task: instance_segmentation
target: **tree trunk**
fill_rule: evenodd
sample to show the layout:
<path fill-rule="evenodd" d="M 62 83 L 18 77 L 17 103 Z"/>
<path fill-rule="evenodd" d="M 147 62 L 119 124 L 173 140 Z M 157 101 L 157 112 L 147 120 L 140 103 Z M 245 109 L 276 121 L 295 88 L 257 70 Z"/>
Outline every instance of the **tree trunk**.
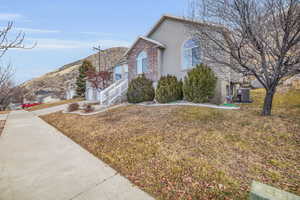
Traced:
<path fill-rule="evenodd" d="M 269 90 L 266 90 L 266 95 L 264 101 L 263 109 L 262 114 L 262 116 L 270 116 L 271 114 L 272 109 L 273 99 L 275 92 L 275 90 L 273 89 Z"/>

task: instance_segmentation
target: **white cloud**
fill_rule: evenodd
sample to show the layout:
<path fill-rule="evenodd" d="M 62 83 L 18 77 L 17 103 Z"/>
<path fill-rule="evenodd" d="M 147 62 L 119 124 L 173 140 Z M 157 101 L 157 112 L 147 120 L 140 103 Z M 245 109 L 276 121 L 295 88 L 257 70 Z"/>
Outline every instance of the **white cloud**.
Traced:
<path fill-rule="evenodd" d="M 20 14 L 14 13 L 0 13 L 0 20 L 13 21 L 18 19 L 22 19 L 24 17 Z"/>
<path fill-rule="evenodd" d="M 24 28 L 15 28 L 15 30 L 20 31 L 22 31 L 26 33 L 59 33 L 62 31 L 58 30 L 54 30 L 40 29 Z"/>
<path fill-rule="evenodd" d="M 103 45 L 103 48 L 107 48 L 121 46 L 130 46 L 130 43 L 126 41 L 113 40 L 109 40 L 89 41 L 69 40 L 56 39 L 50 38 L 27 38 L 27 41 L 29 41 L 32 43 L 37 43 L 36 47 L 32 50 L 44 50 L 73 49 L 80 49 L 84 48 L 91 49 L 93 46 L 101 44 L 102 47 Z"/>
<path fill-rule="evenodd" d="M 85 32 L 80 32 L 78 33 L 86 35 L 99 36 L 115 36 L 113 34 L 101 32 L 87 31 Z"/>
<path fill-rule="evenodd" d="M 85 32 L 79 32 L 80 34 L 93 35 L 98 35 L 102 34 L 98 32 L 87 31 Z"/>

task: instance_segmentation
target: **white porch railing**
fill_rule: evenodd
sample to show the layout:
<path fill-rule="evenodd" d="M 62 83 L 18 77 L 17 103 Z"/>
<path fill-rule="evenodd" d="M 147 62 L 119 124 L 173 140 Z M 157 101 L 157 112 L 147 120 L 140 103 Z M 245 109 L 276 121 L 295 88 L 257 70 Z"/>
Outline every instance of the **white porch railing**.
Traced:
<path fill-rule="evenodd" d="M 128 87 L 128 79 L 126 78 L 127 79 L 122 79 L 114 83 L 104 90 L 100 92 L 100 104 L 102 104 L 111 105 L 118 97 L 122 97 L 123 93 L 127 91 Z"/>

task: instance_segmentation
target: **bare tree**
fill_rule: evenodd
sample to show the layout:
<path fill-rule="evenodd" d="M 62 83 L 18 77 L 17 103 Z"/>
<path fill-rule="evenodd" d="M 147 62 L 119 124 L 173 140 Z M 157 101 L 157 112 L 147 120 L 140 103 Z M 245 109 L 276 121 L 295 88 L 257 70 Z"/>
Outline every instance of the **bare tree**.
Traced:
<path fill-rule="evenodd" d="M 2 84 L 3 85 L 10 81 L 13 75 L 13 71 L 14 72 L 12 67 L 10 66 L 12 65 L 4 66 L 0 65 L 0 88 L 2 88 Z"/>
<path fill-rule="evenodd" d="M 0 99 L 0 110 L 5 110 L 7 108 L 11 101 L 11 99 L 13 95 L 14 90 L 14 86 L 12 82 L 10 81 L 8 81 L 4 83 L 0 86 L 0 94 L 1 92 Z"/>
<path fill-rule="evenodd" d="M 2 58 L 7 51 L 7 50 L 12 49 L 22 49 L 26 48 L 23 44 L 24 39 L 26 35 L 22 32 L 17 33 L 16 35 L 12 33 L 13 26 L 13 22 L 8 22 L 8 23 L 4 28 L 0 30 L 0 59 Z M 6 66 L 0 65 L 0 105 L 2 105 L 2 107 L 7 107 L 11 98 L 11 96 L 15 87 L 11 80 L 14 73 L 13 69 L 10 64 Z"/>
<path fill-rule="evenodd" d="M 264 86 L 266 93 L 262 114 L 264 116 L 271 115 L 273 98 L 277 87 L 282 79 L 296 74 L 300 73 L 300 5 L 299 0 L 194 0 L 190 9 L 190 16 L 196 20 L 200 19 L 206 23 L 214 24 L 215 29 L 209 28 L 211 26 L 193 28 L 192 34 L 196 34 L 202 39 L 207 58 L 210 62 L 224 65 L 245 76 L 253 76 Z M 223 59 L 225 55 L 229 55 L 231 59 Z"/>
<path fill-rule="evenodd" d="M 87 80 L 91 83 L 92 87 L 96 89 L 98 92 L 102 92 L 101 91 L 109 86 L 112 80 L 112 72 L 104 71 L 102 71 L 98 72 L 93 70 L 89 70 L 86 74 L 87 76 Z"/>
<path fill-rule="evenodd" d="M 9 36 L 12 32 L 13 28 L 13 22 L 8 22 L 6 26 L 1 30 L 0 31 L 0 58 L 5 54 L 8 49 L 24 49 L 26 48 L 23 44 L 25 36 L 25 33 L 21 31 L 15 36 L 14 36 L 11 40 Z"/>

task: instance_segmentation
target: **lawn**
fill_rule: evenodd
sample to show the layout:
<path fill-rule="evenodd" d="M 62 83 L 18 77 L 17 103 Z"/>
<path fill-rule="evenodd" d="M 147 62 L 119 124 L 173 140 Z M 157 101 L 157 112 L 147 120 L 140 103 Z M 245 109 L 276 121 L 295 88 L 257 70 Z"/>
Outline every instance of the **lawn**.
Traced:
<path fill-rule="evenodd" d="M 65 104 L 74 103 L 84 100 L 80 98 L 79 99 L 63 100 L 58 102 L 52 103 L 48 103 L 42 104 L 35 106 L 32 107 L 26 110 L 30 111 L 40 110 L 43 109 L 53 107 Z"/>
<path fill-rule="evenodd" d="M 272 117 L 263 117 L 259 116 L 261 102 L 263 94 L 262 90 L 257 90 L 252 93 L 255 100 L 254 104 L 242 106 L 242 110 L 221 110 L 189 106 L 159 107 L 145 107 L 133 105 L 116 109 L 92 116 L 83 116 L 55 113 L 42 118 L 59 129 L 66 135 L 98 157 L 103 160 L 142 189 L 158 199 L 247 199 L 252 180 L 259 181 L 296 194 L 300 196 L 300 91 L 294 91 L 284 94 L 277 95 L 274 104 L 274 113 Z"/>
<path fill-rule="evenodd" d="M 11 111 L 0 111 L 0 114 L 7 114 Z"/>

